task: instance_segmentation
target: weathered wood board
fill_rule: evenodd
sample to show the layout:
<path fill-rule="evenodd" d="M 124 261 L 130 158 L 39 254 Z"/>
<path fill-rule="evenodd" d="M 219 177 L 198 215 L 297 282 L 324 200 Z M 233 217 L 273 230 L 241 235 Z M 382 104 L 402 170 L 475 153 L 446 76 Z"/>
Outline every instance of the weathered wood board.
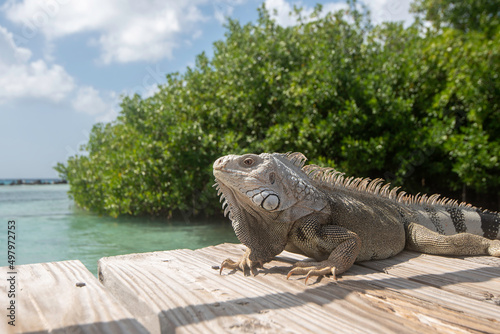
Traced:
<path fill-rule="evenodd" d="M 15 266 L 14 272 L 7 267 L 0 267 L 0 277 L 4 283 L 6 279 L 14 277 L 14 288 L 9 284 L 0 284 L 0 304 L 3 311 L 0 326 L 0 333 L 147 333 L 146 329 L 111 295 L 107 292 L 99 281 L 85 267 L 80 261 L 57 262 Z M 7 308 L 11 303 L 14 299 L 15 311 L 15 326 L 8 325 Z M 8 291 L 14 291 L 14 296 L 9 297 Z"/>
<path fill-rule="evenodd" d="M 298 255 L 285 252 L 258 272 L 257 276 L 244 276 L 241 272 L 223 271 L 222 275 L 212 268 L 228 257 L 236 259 L 243 255 L 243 245 L 224 244 L 197 250 L 181 250 L 127 255 L 105 258 L 99 260 L 99 278 L 105 287 L 152 333 L 182 333 L 187 332 L 210 333 L 309 333 L 500 333 L 500 307 L 495 301 L 499 297 L 497 267 L 474 263 L 463 259 L 422 256 L 409 252 L 404 252 L 387 263 L 377 261 L 356 265 L 336 281 L 328 277 L 317 280 L 313 278 L 305 286 L 303 276 L 293 276 L 286 281 L 286 274 L 294 262 L 304 258 Z"/>
<path fill-rule="evenodd" d="M 500 306 L 500 266 L 494 266 L 465 259 L 465 261 L 457 258 L 431 255 L 410 252 L 406 252 L 397 257 L 378 261 L 369 261 L 361 264 L 362 266 L 387 273 L 395 276 L 415 281 L 475 299 L 490 302 Z M 482 257 L 489 260 L 490 264 L 500 259 L 492 257 Z"/>

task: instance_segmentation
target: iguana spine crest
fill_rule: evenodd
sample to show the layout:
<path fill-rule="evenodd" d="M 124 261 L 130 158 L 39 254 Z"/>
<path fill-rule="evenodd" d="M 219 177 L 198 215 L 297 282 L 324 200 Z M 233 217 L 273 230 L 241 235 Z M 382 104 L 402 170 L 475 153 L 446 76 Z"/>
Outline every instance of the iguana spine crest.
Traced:
<path fill-rule="evenodd" d="M 419 193 L 415 195 L 408 194 L 404 191 L 400 191 L 400 187 L 393 187 L 391 190 L 391 184 L 386 182 L 380 178 L 377 179 L 348 177 L 343 173 L 338 171 L 333 168 L 327 168 L 312 164 L 304 166 L 307 159 L 302 153 L 295 153 L 286 153 L 282 156 L 288 159 L 296 166 L 300 168 L 311 178 L 321 183 L 323 183 L 335 188 L 340 187 L 360 192 L 364 192 L 394 200 L 399 203 L 410 205 L 430 205 L 428 206 L 438 205 L 450 207 L 465 207 L 477 209 L 475 206 L 465 202 L 459 202 L 456 200 L 444 197 L 439 194 L 428 195 Z"/>

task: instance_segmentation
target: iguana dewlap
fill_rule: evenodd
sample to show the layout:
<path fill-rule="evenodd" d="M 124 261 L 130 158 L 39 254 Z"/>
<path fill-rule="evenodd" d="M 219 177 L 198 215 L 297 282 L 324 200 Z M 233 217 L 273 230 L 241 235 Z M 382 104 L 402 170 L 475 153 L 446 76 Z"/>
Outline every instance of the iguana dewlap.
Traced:
<path fill-rule="evenodd" d="M 431 254 L 464 255 L 486 254 L 500 257 L 500 244 L 499 237 L 500 215 L 435 195 L 411 196 L 383 184 L 381 179 L 346 178 L 340 173 L 330 168 L 323 168 L 313 165 L 304 165 L 306 158 L 302 153 L 229 155 L 217 159 L 213 166 L 216 183 L 223 204 L 238 238 L 248 249 L 239 261 L 225 260 L 220 268 L 251 270 L 268 262 L 284 250 L 312 257 L 315 262 L 298 262 L 288 275 L 303 274 L 315 276 L 344 273 L 356 261 L 388 258 L 397 254 L 405 248 Z"/>

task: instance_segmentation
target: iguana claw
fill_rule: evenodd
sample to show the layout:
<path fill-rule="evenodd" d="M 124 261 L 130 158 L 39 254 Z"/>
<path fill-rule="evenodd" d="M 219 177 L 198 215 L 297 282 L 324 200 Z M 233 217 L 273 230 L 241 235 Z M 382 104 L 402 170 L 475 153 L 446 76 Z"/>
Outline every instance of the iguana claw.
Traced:
<path fill-rule="evenodd" d="M 291 275 L 298 274 L 307 274 L 305 280 L 306 285 L 308 280 L 311 276 L 321 276 L 331 274 L 335 280 L 337 279 L 336 274 L 338 272 L 336 267 L 329 265 L 325 266 L 320 263 L 302 262 L 298 262 L 293 269 L 291 269 L 287 275 L 288 280 Z"/>
<path fill-rule="evenodd" d="M 228 268 L 233 269 L 237 268 L 237 263 L 232 260 L 228 258 L 229 259 L 224 260 L 221 264 L 219 274 L 221 275 L 224 268 Z"/>
<path fill-rule="evenodd" d="M 251 272 L 254 277 L 257 274 L 254 269 L 258 267 L 263 267 L 263 262 L 261 261 L 256 262 L 252 261 L 246 256 L 245 255 L 237 262 L 236 262 L 230 259 L 229 258 L 223 261 L 220 267 L 220 272 L 218 273 L 222 274 L 222 270 L 225 268 L 240 270 L 244 272 L 245 272 L 247 268 L 251 270 Z"/>

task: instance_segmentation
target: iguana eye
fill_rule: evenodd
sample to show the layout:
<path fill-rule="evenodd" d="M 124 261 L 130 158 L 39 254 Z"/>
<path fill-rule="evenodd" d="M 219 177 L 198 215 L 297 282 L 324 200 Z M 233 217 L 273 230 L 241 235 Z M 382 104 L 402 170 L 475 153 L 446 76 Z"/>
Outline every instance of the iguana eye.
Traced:
<path fill-rule="evenodd" d="M 251 158 L 246 158 L 243 162 L 244 165 L 248 166 L 248 167 L 253 165 L 254 164 L 254 160 Z"/>

